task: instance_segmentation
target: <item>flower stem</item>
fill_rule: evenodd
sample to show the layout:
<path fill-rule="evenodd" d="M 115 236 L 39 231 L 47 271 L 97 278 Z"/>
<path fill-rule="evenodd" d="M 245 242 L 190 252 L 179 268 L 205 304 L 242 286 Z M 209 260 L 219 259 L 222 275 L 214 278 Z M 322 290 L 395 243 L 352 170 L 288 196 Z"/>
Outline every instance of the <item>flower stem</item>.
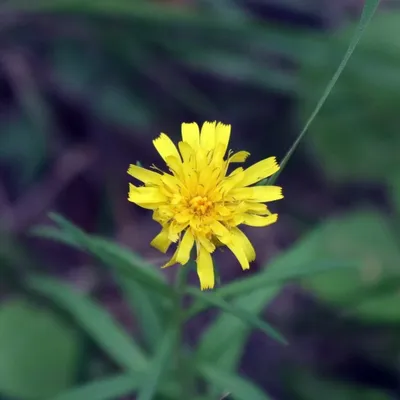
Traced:
<path fill-rule="evenodd" d="M 175 286 L 174 321 L 177 329 L 176 348 L 177 372 L 181 390 L 181 397 L 179 398 L 186 399 L 191 398 L 191 394 L 190 385 L 184 352 L 184 327 L 185 315 L 183 301 L 185 290 L 187 276 L 189 268 L 189 265 L 178 267 L 177 274 L 175 280 Z"/>

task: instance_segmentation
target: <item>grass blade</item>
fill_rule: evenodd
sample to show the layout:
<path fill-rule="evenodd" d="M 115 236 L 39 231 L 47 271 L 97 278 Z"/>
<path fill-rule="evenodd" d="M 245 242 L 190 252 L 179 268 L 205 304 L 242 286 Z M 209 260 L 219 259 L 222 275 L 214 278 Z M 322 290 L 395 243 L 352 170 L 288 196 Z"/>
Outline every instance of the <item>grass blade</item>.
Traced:
<path fill-rule="evenodd" d="M 89 235 L 58 214 L 50 213 L 50 218 L 60 226 L 61 232 L 51 227 L 43 226 L 37 227 L 31 231 L 35 235 L 62 242 L 89 253 L 100 260 L 109 267 L 116 267 L 119 271 L 120 275 L 127 279 L 132 279 L 147 288 L 170 299 L 173 297 L 173 291 L 165 282 L 161 273 L 150 264 L 137 255 L 110 241 L 103 238 Z"/>
<path fill-rule="evenodd" d="M 245 325 L 231 314 L 221 314 L 202 334 L 197 350 L 197 357 L 202 360 L 227 371 L 232 371 L 237 368 L 244 349 L 245 342 L 251 331 L 250 325 Z M 234 300 L 233 304 L 250 315 L 257 316 L 267 307 L 269 303 L 280 291 L 280 285 L 257 290 L 241 296 Z M 229 342 L 229 346 L 225 345 Z"/>
<path fill-rule="evenodd" d="M 218 295 L 224 298 L 241 296 L 263 288 L 267 289 L 273 286 L 281 285 L 289 281 L 296 280 L 317 274 L 327 272 L 337 268 L 356 268 L 355 263 L 344 263 L 343 261 L 327 260 L 322 260 L 310 262 L 303 262 L 299 260 L 296 265 L 289 269 L 287 267 L 287 257 L 278 257 L 266 270 L 256 275 L 234 281 L 218 289 Z M 207 304 L 198 300 L 189 310 L 188 315 L 191 317 L 211 306 Z"/>
<path fill-rule="evenodd" d="M 176 329 L 171 327 L 164 336 L 161 342 L 154 358 L 151 364 L 146 378 L 143 386 L 140 392 L 138 393 L 137 400 L 149 400 L 153 399 L 157 391 L 159 382 L 163 374 L 167 369 L 170 363 L 171 355 L 173 352 L 177 335 Z"/>
<path fill-rule="evenodd" d="M 284 157 L 280 164 L 281 166 L 280 170 L 271 177 L 258 183 L 258 185 L 273 185 L 288 162 L 293 153 L 308 130 L 309 127 L 323 106 L 329 95 L 343 71 L 368 25 L 379 5 L 380 0 L 365 0 L 365 1 L 361 17 L 359 23 L 342 61 L 327 86 L 310 117 L 307 121 L 304 127 Z"/>
<path fill-rule="evenodd" d="M 135 372 L 145 371 L 149 364 L 146 356 L 142 350 L 115 320 L 99 305 L 92 300 L 79 293 L 74 291 L 71 287 L 55 279 L 32 274 L 27 277 L 27 286 L 36 292 L 50 299 L 60 307 L 68 312 L 102 349 L 106 353 L 117 363 L 123 368 Z"/>
<path fill-rule="evenodd" d="M 231 393 L 235 399 L 242 400 L 272 400 L 262 390 L 249 381 L 240 376 L 225 372 L 210 365 L 201 365 L 199 369 L 201 373 L 208 382 L 218 387 L 223 391 Z"/>
<path fill-rule="evenodd" d="M 113 400 L 128 395 L 133 391 L 139 388 L 141 380 L 141 375 L 120 374 L 112 377 L 105 378 L 88 383 L 79 387 L 73 388 L 51 399 L 52 400 Z"/>
<path fill-rule="evenodd" d="M 187 293 L 195 297 L 204 302 L 214 306 L 226 312 L 235 316 L 240 319 L 244 323 L 246 323 L 254 328 L 259 329 L 263 331 L 270 337 L 283 344 L 287 344 L 286 339 L 277 331 L 273 328 L 267 323 L 258 318 L 242 309 L 234 305 L 229 303 L 222 298 L 218 296 L 211 293 L 205 293 L 201 292 L 197 289 L 190 287 L 186 289 L 186 293 Z"/>
<path fill-rule="evenodd" d="M 159 299 L 157 295 L 143 287 L 140 284 L 117 273 L 115 274 L 115 278 L 129 305 L 139 324 L 141 334 L 144 344 L 149 351 L 153 352 L 162 338 L 164 330 L 163 323 L 163 316 L 168 312 L 168 308 L 162 298 Z"/>

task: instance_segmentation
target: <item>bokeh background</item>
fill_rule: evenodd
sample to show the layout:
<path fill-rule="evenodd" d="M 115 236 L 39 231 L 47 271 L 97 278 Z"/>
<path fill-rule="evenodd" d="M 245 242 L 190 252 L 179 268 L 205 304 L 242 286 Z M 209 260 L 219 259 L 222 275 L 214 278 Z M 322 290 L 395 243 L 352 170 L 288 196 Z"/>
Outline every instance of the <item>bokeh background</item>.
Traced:
<path fill-rule="evenodd" d="M 303 126 L 345 52 L 364 4 L 361 0 L 131 0 L 35 0 L 0 2 L 0 310 L 0 400 L 47 400 L 69 388 L 97 379 L 117 368 L 68 315 L 51 303 L 41 301 L 25 284 L 24 277 L 33 271 L 59 278 L 98 301 L 134 336 L 138 325 L 109 273 L 99 268 L 92 258 L 67 246 L 32 236 L 31 227 L 50 223 L 47 214 L 56 211 L 87 232 L 112 238 L 158 267 L 166 260 L 148 245 L 158 229 L 149 212 L 127 202 L 128 164 L 139 162 L 145 166 L 160 162 L 151 141 L 162 131 L 177 140 L 182 122 L 218 120 L 232 125 L 231 149 L 251 151 L 250 162 L 274 155 L 281 159 Z M 397 1 L 384 1 L 327 102 L 279 179 L 286 197 L 273 208 L 280 213 L 280 221 L 269 229 L 246 229 L 259 255 L 249 274 L 258 274 L 276 257 L 288 263 L 310 263 L 319 258 L 356 263 L 357 268 L 337 269 L 288 285 L 272 303 L 256 306 L 289 338 L 290 346 L 283 347 L 257 331 L 249 335 L 238 370 L 262 387 L 273 399 L 379 400 L 400 398 L 400 156 L 400 5 Z M 222 284 L 237 279 L 244 273 L 227 253 L 216 255 Z M 215 315 L 207 312 L 187 325 L 187 342 L 192 342 Z"/>

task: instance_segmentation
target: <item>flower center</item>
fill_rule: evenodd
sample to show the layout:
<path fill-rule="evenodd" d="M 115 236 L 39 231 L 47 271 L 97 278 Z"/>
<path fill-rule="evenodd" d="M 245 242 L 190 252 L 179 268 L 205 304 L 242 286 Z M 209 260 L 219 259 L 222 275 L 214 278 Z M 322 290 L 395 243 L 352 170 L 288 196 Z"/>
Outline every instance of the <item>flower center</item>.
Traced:
<path fill-rule="evenodd" d="M 212 202 L 207 199 L 207 197 L 197 196 L 189 200 L 189 204 L 190 208 L 195 214 L 202 215 L 206 214 L 211 208 L 213 204 Z"/>

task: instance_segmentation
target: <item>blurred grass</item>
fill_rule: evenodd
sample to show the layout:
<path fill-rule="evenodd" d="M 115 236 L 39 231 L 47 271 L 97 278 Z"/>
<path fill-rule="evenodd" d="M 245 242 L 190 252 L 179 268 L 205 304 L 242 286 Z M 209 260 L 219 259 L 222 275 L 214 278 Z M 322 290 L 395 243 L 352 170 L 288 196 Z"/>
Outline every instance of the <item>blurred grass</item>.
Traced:
<path fill-rule="evenodd" d="M 381 13 L 375 18 L 338 84 L 333 91 L 327 106 L 323 109 L 311 130 L 308 138 L 310 153 L 324 169 L 329 177 L 337 182 L 371 181 L 385 184 L 397 181 L 399 166 L 397 152 L 399 145 L 399 137 L 398 133 L 399 119 L 395 104 L 399 101 L 400 78 L 398 72 L 400 62 L 398 37 L 400 28 L 400 14 L 397 9 Z M 344 44 L 348 42 L 352 31 L 346 29 L 328 41 L 325 57 L 321 57 L 319 64 L 303 66 L 304 85 L 309 89 L 304 93 L 300 111 L 302 115 L 307 115 L 309 107 L 315 100 L 319 89 L 329 76 L 329 67 L 338 54 L 338 47 L 330 46 L 331 41 Z"/>
<path fill-rule="evenodd" d="M 87 141 L 99 147 L 102 126 L 111 126 L 104 132 L 116 141 L 125 134 L 138 149 L 141 137 L 181 118 L 202 119 L 222 118 L 239 122 L 263 117 L 270 111 L 264 101 L 270 94 L 297 99 L 301 121 L 309 115 L 348 45 L 353 25 L 332 34 L 261 20 L 230 0 L 211 4 L 193 2 L 177 5 L 145 1 L 105 0 L 4 1 L 0 6 L 1 33 L 4 45 L 0 68 L 1 86 L 9 86 L 10 95 L 0 96 L 5 111 L 0 120 L 0 161 L 11 176 L 11 200 L 17 199 L 44 177 L 47 167 L 60 155 L 60 150 L 72 143 Z M 289 250 L 271 262 L 266 271 L 224 287 L 218 294 L 229 300 L 211 298 L 206 306 L 199 294 L 191 315 L 214 304 L 231 313 L 222 315 L 200 336 L 198 357 L 208 363 L 199 370 L 212 388 L 209 394 L 220 394 L 230 385 L 238 398 L 266 398 L 252 383 L 233 374 L 240 364 L 245 344 L 254 325 L 271 328 L 255 316 L 263 311 L 279 291 L 283 281 L 297 279 L 320 300 L 331 308 L 377 327 L 398 328 L 398 233 L 380 210 L 347 213 L 339 218 L 323 221 Z M 310 157 L 328 178 L 337 182 L 376 181 L 389 187 L 397 214 L 399 209 L 399 175 L 397 159 L 397 98 L 399 91 L 397 38 L 400 25 L 398 11 L 390 10 L 374 20 L 329 100 L 313 124 L 305 144 Z M 168 352 L 157 346 L 164 339 L 163 324 L 169 311 L 172 294 L 157 270 L 149 263 L 113 243 L 64 225 L 65 233 L 48 227 L 40 233 L 95 255 L 113 270 L 140 326 L 134 342 L 117 324 L 95 303 L 56 281 L 28 279 L 31 286 L 67 308 L 109 356 L 130 370 L 143 369 L 148 357 L 159 350 L 153 366 L 158 375 L 135 375 L 137 381 L 124 373 L 91 383 L 76 381 L 77 386 L 56 399 L 110 399 L 137 390 L 146 381 L 145 398 L 154 391 L 154 385 L 162 375 Z M 387 399 L 386 395 L 360 387 L 345 387 L 339 382 L 299 378 L 300 382 L 292 385 L 296 395 L 307 400 L 335 393 L 345 398 Z M 0 251 L 0 266 L 18 270 L 17 279 L 25 277 L 27 260 L 3 255 Z M 61 117 L 66 104 L 73 104 L 84 116 L 84 122 L 66 127 Z M 264 136 L 281 147 L 283 132 L 276 131 Z M 265 155 L 261 130 L 255 137 L 255 151 Z M 245 310 L 253 315 L 248 326 L 237 318 Z M 162 386 L 163 397 L 174 398 L 177 389 Z M 41 336 L 33 347 L 46 349 L 47 336 Z M 105 147 L 101 161 L 116 162 Z M 36 398 L 32 389 L 29 393 L 20 393 L 22 399 Z M 55 393 L 69 385 L 74 380 L 68 377 L 68 385 L 62 381 Z M 15 387 L 24 391 L 24 383 L 18 381 Z M 20 256 L 22 244 L 12 254 Z M 291 6 L 302 8 L 304 4 L 292 2 Z M 75 364 L 65 375 L 73 376 Z M 66 119 L 76 121 L 76 112 Z M 311 278 L 305 275 L 325 271 Z M 43 369 L 49 368 L 43 355 Z M 2 324 L 11 329 L 14 322 Z M 59 371 L 69 367 L 65 361 Z M 145 350 L 135 350 L 142 343 Z M 250 141 L 246 128 L 245 141 Z"/>

